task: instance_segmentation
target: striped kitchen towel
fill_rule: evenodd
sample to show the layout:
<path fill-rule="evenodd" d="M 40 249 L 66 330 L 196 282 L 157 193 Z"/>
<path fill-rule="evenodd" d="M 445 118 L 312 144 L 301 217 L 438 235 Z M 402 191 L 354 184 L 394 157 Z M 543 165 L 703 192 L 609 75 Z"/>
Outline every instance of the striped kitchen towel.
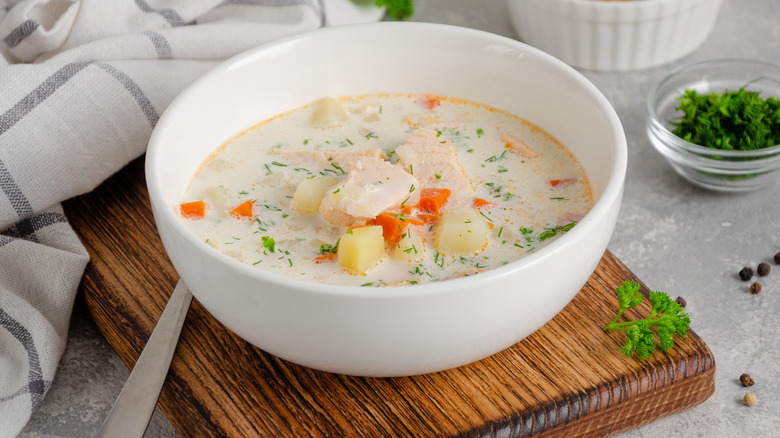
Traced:
<path fill-rule="evenodd" d="M 378 19 L 382 11 L 357 7 L 345 0 L 0 0 L 0 438 L 17 436 L 50 387 L 65 344 L 74 297 L 89 256 L 64 217 L 60 202 L 91 190 L 144 151 L 151 132 L 163 110 L 182 88 L 229 56 L 274 39 L 323 26 Z"/>

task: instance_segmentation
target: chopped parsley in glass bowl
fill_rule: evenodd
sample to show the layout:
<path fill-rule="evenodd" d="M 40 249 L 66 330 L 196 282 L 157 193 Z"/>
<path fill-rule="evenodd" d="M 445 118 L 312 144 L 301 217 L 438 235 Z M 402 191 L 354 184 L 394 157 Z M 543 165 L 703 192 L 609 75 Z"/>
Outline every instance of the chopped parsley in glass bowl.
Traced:
<path fill-rule="evenodd" d="M 725 59 L 701 62 L 677 69 L 661 81 L 650 93 L 647 104 L 647 132 L 651 143 L 670 163 L 677 173 L 697 185 L 717 191 L 734 192 L 756 190 L 776 183 L 780 177 L 780 94 L 780 67 L 769 63 L 744 59 Z"/>

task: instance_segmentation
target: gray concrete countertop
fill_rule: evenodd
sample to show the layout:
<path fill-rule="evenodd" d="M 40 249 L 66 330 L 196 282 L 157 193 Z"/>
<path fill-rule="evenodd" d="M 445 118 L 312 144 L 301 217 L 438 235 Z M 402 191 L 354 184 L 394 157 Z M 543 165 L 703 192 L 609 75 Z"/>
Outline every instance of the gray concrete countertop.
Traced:
<path fill-rule="evenodd" d="M 623 206 L 609 249 L 652 289 L 666 291 L 670 296 L 686 298 L 693 328 L 712 349 L 717 363 L 716 393 L 703 404 L 628 432 L 622 437 L 767 437 L 780 435 L 780 379 L 777 374 L 780 352 L 780 268 L 771 259 L 780 249 L 780 184 L 760 191 L 743 194 L 721 194 L 700 189 L 683 180 L 651 146 L 645 134 L 645 102 L 651 87 L 676 67 L 693 62 L 726 57 L 749 58 L 780 63 L 780 0 L 725 0 L 715 30 L 700 48 L 684 59 L 663 66 L 630 72 L 610 73 L 580 70 L 608 97 L 622 121 L 628 138 L 629 166 Z M 129 372 L 81 309 L 76 308 L 73 315 L 68 344 L 55 380 L 44 402 L 23 431 L 21 437 L 91 437 L 103 421 Z M 460 25 L 517 38 L 509 20 L 506 0 L 415 0 L 417 11 L 412 20 Z M 760 280 L 764 291 L 754 296 L 736 274 L 744 266 L 755 266 L 761 262 L 769 262 L 774 272 Z M 174 437 L 179 435 L 158 409 L 146 437 Z M 749 389 L 740 386 L 739 375 L 750 372 L 757 383 Z M 742 397 L 748 391 L 758 395 L 758 403 L 751 407 L 743 406 Z"/>

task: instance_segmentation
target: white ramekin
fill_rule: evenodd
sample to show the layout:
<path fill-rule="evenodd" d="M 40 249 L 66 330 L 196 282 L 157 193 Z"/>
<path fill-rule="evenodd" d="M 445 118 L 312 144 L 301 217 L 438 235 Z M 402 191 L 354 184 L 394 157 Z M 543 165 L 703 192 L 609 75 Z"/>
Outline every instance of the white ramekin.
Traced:
<path fill-rule="evenodd" d="M 592 0 L 508 0 L 512 22 L 521 41 L 543 50 L 575 67 L 603 71 L 620 71 L 645 68 L 670 62 L 692 52 L 704 42 L 711 32 L 716 21 L 722 0 L 640 0 L 618 1 Z"/>

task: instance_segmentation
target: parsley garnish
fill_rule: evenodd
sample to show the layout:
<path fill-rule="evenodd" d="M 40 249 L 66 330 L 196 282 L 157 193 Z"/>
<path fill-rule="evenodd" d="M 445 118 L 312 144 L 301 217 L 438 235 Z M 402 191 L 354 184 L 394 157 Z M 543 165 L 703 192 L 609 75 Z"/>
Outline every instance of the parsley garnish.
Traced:
<path fill-rule="evenodd" d="M 320 254 L 333 253 L 337 253 L 339 241 L 337 241 L 335 245 L 328 244 L 326 243 L 321 245 L 319 252 Z"/>
<path fill-rule="evenodd" d="M 339 171 L 343 174 L 347 174 L 346 173 L 336 162 L 331 162 L 331 166 L 333 167 Z"/>
<path fill-rule="evenodd" d="M 680 104 L 676 109 L 685 113 L 679 121 L 669 121 L 675 127 L 673 133 L 686 141 L 706 147 L 725 150 L 755 150 L 780 144 L 780 100 L 770 96 L 765 100 L 760 97 L 758 93 L 741 88 L 736 91 L 713 92 L 702 96 L 695 90 L 688 89 L 679 98 Z"/>
<path fill-rule="evenodd" d="M 576 224 L 576 222 L 572 222 L 565 225 L 548 228 L 543 231 L 539 234 L 539 240 L 542 241 L 555 236 L 559 232 L 564 232 L 568 231 L 573 228 Z"/>
<path fill-rule="evenodd" d="M 632 281 L 626 281 L 616 289 L 619 307 L 617 316 L 608 324 L 604 326 L 603 330 L 619 330 L 625 332 L 627 337 L 626 343 L 620 350 L 627 356 L 632 356 L 634 351 L 638 353 L 640 360 L 646 360 L 655 350 L 655 345 L 652 327 L 654 327 L 659 339 L 660 347 L 664 352 L 672 347 L 674 342 L 673 338 L 674 334 L 685 337 L 690 323 L 689 316 L 677 302 L 673 300 L 665 293 L 656 291 L 650 292 L 649 299 L 651 306 L 651 313 L 649 317 L 633 321 L 617 322 L 624 312 L 641 304 L 644 296 L 639 292 L 640 286 Z"/>
<path fill-rule="evenodd" d="M 262 246 L 272 253 L 275 252 L 275 240 L 272 238 L 268 236 L 262 236 Z"/>
<path fill-rule="evenodd" d="M 505 150 L 498 156 L 492 156 L 485 160 L 485 162 L 493 162 L 504 159 L 507 151 Z"/>
<path fill-rule="evenodd" d="M 384 6 L 388 15 L 394 19 L 398 20 L 402 20 L 409 17 L 414 13 L 413 0 L 375 0 L 375 4 L 380 7 Z"/>

